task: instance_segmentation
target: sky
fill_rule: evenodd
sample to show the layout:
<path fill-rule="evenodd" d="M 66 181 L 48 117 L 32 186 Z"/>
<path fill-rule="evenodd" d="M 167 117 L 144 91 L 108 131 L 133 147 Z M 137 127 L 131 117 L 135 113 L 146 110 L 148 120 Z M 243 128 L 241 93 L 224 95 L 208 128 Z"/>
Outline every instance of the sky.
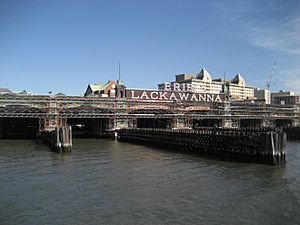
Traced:
<path fill-rule="evenodd" d="M 300 0 L 206 0 L 87 0 L 0 0 L 0 87 L 6 87 L 15 91 L 25 90 L 35 94 L 46 94 L 50 91 L 54 93 L 62 92 L 68 95 L 83 95 L 88 84 L 101 83 L 118 79 L 118 63 L 121 62 L 121 78 L 129 88 L 156 89 L 158 83 L 173 81 L 176 74 L 187 73 L 197 74 L 202 68 L 206 68 L 214 78 L 221 78 L 232 79 L 238 72 L 244 77 L 248 85 L 264 89 L 270 78 L 274 61 L 276 61 L 270 91 L 293 90 L 300 95 Z"/>

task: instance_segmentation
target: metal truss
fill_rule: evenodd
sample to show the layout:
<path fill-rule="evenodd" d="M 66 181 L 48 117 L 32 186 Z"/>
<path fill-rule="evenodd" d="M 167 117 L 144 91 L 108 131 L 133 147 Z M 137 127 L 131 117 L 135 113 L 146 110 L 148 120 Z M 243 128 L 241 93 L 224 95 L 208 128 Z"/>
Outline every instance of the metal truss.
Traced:
<path fill-rule="evenodd" d="M 183 118 L 206 119 L 225 119 L 223 118 L 241 119 L 300 119 L 300 111 L 299 107 L 274 105 L 265 105 L 241 102 L 224 103 L 183 102 L 163 101 L 131 100 L 107 98 L 66 97 L 40 96 L 0 96 L 0 117 L 38 118 L 129 118 Z"/>

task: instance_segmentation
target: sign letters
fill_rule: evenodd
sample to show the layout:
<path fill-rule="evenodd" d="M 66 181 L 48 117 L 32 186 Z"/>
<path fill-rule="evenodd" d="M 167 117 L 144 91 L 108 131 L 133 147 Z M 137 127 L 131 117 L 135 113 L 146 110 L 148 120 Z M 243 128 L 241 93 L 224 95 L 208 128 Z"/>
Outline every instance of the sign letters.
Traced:
<path fill-rule="evenodd" d="M 200 93 L 185 92 L 165 91 L 161 90 L 163 91 L 157 90 L 159 91 L 141 90 L 128 90 L 127 88 L 126 93 L 126 98 L 128 99 L 141 100 L 150 100 L 171 101 L 184 101 L 205 102 L 223 102 L 224 100 L 224 94 Z"/>

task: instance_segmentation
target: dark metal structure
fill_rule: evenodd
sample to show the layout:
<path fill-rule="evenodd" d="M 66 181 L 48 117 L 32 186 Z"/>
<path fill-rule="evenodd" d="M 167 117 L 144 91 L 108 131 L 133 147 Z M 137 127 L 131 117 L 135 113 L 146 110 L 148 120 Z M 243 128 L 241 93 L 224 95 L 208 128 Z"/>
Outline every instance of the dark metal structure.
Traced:
<path fill-rule="evenodd" d="M 299 106 L 268 105 L 255 103 L 243 102 L 203 102 L 181 101 L 149 100 L 136 100 L 117 97 L 113 98 L 80 97 L 74 96 L 52 96 L 30 95 L 23 96 L 13 95 L 2 95 L 0 98 L 0 131 L 4 120 L 5 122 L 6 118 L 35 118 L 39 120 L 39 132 L 54 130 L 56 127 L 60 127 L 75 119 L 81 123 L 84 124 L 87 119 L 94 119 L 95 132 L 103 132 L 123 128 L 135 128 L 148 123 L 147 127 L 151 128 L 151 123 L 155 124 L 154 128 L 164 128 L 173 129 L 188 128 L 190 129 L 205 126 L 236 127 L 275 127 L 300 126 L 300 111 Z M 102 122 L 101 126 L 97 125 Z"/>

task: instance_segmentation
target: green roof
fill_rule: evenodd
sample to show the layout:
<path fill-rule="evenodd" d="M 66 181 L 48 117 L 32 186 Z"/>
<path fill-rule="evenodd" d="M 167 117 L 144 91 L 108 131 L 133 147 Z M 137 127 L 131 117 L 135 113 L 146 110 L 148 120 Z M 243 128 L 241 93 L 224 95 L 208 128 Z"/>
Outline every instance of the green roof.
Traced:
<path fill-rule="evenodd" d="M 102 84 L 91 84 L 89 85 L 92 91 L 92 92 L 99 91 L 103 90 L 104 89 L 109 85 L 110 81 L 106 82 L 108 83 Z"/>

